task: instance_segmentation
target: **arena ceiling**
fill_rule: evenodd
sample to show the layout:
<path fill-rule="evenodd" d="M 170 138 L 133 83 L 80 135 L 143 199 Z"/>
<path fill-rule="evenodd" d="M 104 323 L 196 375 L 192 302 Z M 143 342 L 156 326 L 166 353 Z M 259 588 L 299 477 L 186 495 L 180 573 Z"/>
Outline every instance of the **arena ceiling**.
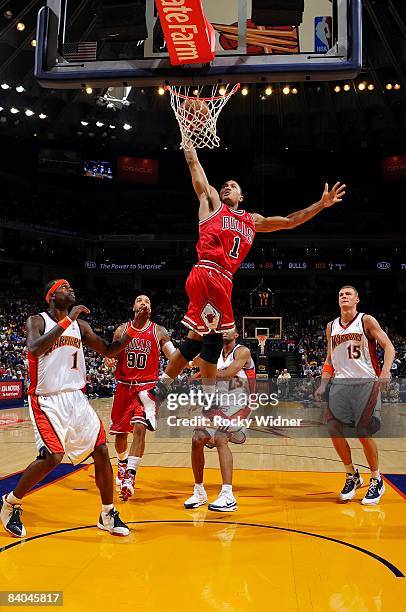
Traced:
<path fill-rule="evenodd" d="M 364 69 L 359 78 L 343 87 L 347 83 L 290 83 L 290 94 L 283 93 L 284 83 L 274 85 L 272 94 L 267 95 L 263 86 L 249 86 L 248 96 L 235 95 L 221 118 L 222 146 L 236 149 L 244 147 L 255 151 L 259 145 L 277 149 L 287 146 L 306 149 L 308 145 L 314 148 L 349 147 L 397 146 L 406 140 L 406 0 L 364 0 Z M 132 88 L 128 98 L 130 105 L 121 109 L 109 108 L 99 102 L 106 90 L 97 89 L 89 93 L 79 90 L 47 90 L 40 87 L 33 76 L 36 15 L 43 2 L 36 0 L 0 0 L 0 137 L 13 137 L 50 143 L 83 143 L 87 146 L 101 146 L 120 147 L 132 145 L 149 150 L 178 147 L 178 130 L 166 96 L 159 95 L 156 88 Z M 81 31 L 86 23 L 90 29 L 103 0 L 78 0 L 76 10 L 71 14 Z"/>

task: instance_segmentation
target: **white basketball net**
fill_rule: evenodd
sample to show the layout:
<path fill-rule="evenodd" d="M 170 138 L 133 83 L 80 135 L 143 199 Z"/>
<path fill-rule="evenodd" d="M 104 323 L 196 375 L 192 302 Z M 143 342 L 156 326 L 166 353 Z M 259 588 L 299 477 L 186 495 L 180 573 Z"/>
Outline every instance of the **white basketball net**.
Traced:
<path fill-rule="evenodd" d="M 193 148 L 208 148 L 212 149 L 219 146 L 221 140 L 217 134 L 217 120 L 221 111 L 230 98 L 238 89 L 240 85 L 218 84 L 207 86 L 166 86 L 171 98 L 171 105 L 180 128 L 182 139 L 180 147 L 185 150 Z"/>

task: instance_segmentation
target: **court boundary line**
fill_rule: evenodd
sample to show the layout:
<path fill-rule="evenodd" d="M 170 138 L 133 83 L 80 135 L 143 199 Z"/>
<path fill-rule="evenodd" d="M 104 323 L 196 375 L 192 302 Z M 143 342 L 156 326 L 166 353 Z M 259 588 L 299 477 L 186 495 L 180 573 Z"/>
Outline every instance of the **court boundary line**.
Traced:
<path fill-rule="evenodd" d="M 400 569 L 384 558 L 368 550 L 353 544 L 324 535 L 285 527 L 281 527 L 270 525 L 244 523 L 228 521 L 212 520 L 204 520 L 204 524 L 235 525 L 245 527 L 254 527 L 286 532 L 309 536 L 328 541 L 353 549 L 366 555 L 382 564 L 398 578 L 406 578 Z M 42 538 L 78 530 L 91 529 L 97 529 L 97 525 L 90 525 L 65 529 L 38 535 L 27 538 L 24 538 L 0 548 L 0 554 L 22 544 Z M 182 524 L 195 525 L 195 522 L 191 520 L 176 519 L 172 520 L 154 520 L 132 521 L 128 522 L 127 525 L 152 524 Z"/>

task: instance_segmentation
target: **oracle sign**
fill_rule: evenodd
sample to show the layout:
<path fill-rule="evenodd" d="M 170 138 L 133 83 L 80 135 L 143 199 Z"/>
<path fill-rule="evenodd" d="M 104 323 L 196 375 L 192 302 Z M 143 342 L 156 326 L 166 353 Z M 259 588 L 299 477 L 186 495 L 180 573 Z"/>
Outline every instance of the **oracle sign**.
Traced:
<path fill-rule="evenodd" d="M 406 155 L 397 155 L 384 158 L 382 164 L 383 174 L 383 178 L 385 182 L 399 181 L 406 180 Z"/>
<path fill-rule="evenodd" d="M 154 185 L 158 183 L 158 161 L 153 159 L 145 158 L 138 158 L 126 156 L 120 156 L 117 161 L 117 180 L 123 182 L 129 182 L 143 184 Z"/>

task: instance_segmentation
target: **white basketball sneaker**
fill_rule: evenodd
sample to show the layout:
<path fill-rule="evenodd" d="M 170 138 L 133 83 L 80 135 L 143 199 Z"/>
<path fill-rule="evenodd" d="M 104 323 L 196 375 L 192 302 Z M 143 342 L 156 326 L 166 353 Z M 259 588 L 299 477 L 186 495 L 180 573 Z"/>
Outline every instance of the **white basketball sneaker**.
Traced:
<path fill-rule="evenodd" d="M 195 509 L 201 506 L 206 504 L 208 500 L 206 492 L 203 487 L 197 487 L 195 484 L 193 495 L 187 499 L 184 503 L 184 507 L 187 509 Z"/>
<path fill-rule="evenodd" d="M 129 535 L 130 531 L 126 524 L 120 519 L 119 513 L 114 507 L 108 513 L 102 512 L 100 513 L 99 520 L 97 524 L 98 528 L 104 531 L 108 531 L 112 535 L 124 537 Z"/>
<path fill-rule="evenodd" d="M 24 526 L 21 520 L 21 516 L 22 510 L 20 505 L 15 505 L 9 504 L 6 500 L 6 495 L 3 495 L 0 499 L 0 515 L 1 521 L 5 530 L 13 536 L 22 538 L 26 536 L 26 531 Z"/>
<path fill-rule="evenodd" d="M 236 499 L 232 493 L 228 493 L 221 491 L 217 499 L 213 502 L 208 505 L 208 509 L 212 511 L 223 512 L 232 512 L 238 510 Z"/>

